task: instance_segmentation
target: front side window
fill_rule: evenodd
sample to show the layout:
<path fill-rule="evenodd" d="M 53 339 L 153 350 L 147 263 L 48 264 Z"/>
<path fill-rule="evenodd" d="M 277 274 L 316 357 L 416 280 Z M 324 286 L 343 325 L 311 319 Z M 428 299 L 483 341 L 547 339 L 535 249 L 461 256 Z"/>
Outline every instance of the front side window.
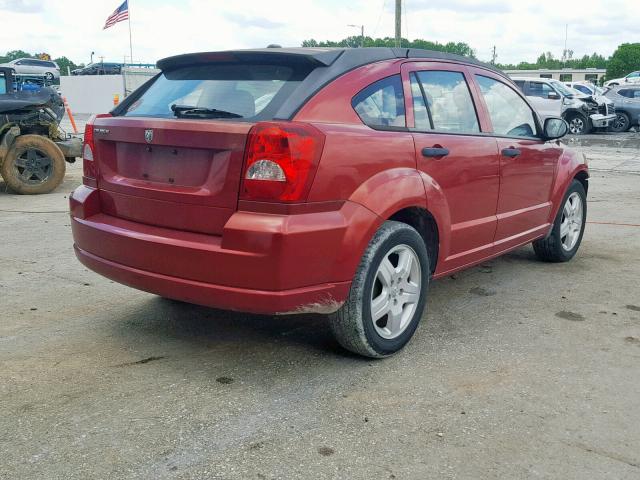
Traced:
<path fill-rule="evenodd" d="M 531 96 L 548 99 L 551 92 L 556 93 L 553 89 L 549 84 L 541 82 L 529 82 L 527 93 L 525 93 L 529 96 Z"/>
<path fill-rule="evenodd" d="M 447 71 L 420 71 L 411 75 L 412 85 L 412 95 L 414 99 L 414 109 L 416 113 L 416 128 L 420 130 L 433 130 L 442 132 L 461 133 L 479 133 L 480 129 L 476 112 L 469 88 L 463 74 L 459 72 Z"/>
<path fill-rule="evenodd" d="M 505 84 L 492 78 L 476 75 L 477 81 L 486 104 L 492 122 L 494 134 L 503 136 L 516 137 L 535 137 L 537 132 L 535 118 L 531 109 L 525 101 L 511 88 Z"/>
<path fill-rule="evenodd" d="M 625 78 L 636 78 L 640 77 L 640 72 L 632 72 Z"/>
<path fill-rule="evenodd" d="M 380 80 L 370 85 L 357 94 L 352 100 L 352 106 L 362 121 L 367 125 L 373 128 L 398 127 L 406 127 L 405 109 L 402 83 L 400 75 L 395 75 Z"/>

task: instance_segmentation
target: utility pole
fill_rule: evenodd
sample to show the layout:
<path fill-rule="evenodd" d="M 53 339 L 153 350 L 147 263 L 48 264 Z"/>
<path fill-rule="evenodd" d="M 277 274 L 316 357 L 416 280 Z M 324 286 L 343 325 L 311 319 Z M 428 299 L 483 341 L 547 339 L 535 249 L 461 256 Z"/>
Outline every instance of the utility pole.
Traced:
<path fill-rule="evenodd" d="M 395 3 L 395 45 L 397 48 L 401 47 L 401 20 L 402 0 L 396 0 Z"/>
<path fill-rule="evenodd" d="M 494 65 L 496 65 L 495 64 L 497 57 L 496 51 L 496 47 L 494 44 L 493 48 L 491 64 Z"/>

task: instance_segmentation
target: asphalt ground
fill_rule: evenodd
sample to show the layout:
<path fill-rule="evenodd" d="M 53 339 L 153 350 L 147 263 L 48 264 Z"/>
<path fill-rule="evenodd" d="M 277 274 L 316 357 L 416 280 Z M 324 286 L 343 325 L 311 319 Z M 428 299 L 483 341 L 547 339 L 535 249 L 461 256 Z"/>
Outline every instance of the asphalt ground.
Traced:
<path fill-rule="evenodd" d="M 53 194 L 30 197 L 11 195 L 0 182 L 0 302 L 0 479 L 430 479 L 640 479 L 640 133 L 567 138 L 567 142 L 584 152 L 591 165 L 588 222 L 581 250 L 571 263 L 549 265 L 536 260 L 530 246 L 432 284 L 426 314 L 413 340 L 402 353 L 386 360 L 370 361 L 343 352 L 332 338 L 321 315 L 270 317 L 231 313 L 165 300 L 112 282 L 85 269 L 74 257 L 67 208 L 68 195 L 81 181 L 81 164 L 70 165 L 64 184 Z"/>

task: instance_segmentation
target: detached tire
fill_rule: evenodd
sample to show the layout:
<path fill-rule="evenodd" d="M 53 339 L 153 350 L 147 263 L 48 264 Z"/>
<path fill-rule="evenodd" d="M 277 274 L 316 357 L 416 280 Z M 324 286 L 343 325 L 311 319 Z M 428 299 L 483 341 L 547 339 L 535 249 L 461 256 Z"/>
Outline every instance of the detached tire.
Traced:
<path fill-rule="evenodd" d="M 430 262 L 425 244 L 419 233 L 409 225 L 393 221 L 387 221 L 380 227 L 367 247 L 356 273 L 346 302 L 337 312 L 329 316 L 330 327 L 336 339 L 345 349 L 364 356 L 374 358 L 381 358 L 394 354 L 405 346 L 413 335 L 420 321 L 425 307 L 430 275 Z"/>
<path fill-rule="evenodd" d="M 564 197 L 563 202 L 554 222 L 551 233 L 547 238 L 539 240 L 533 242 L 533 247 L 536 255 L 540 260 L 548 262 L 565 262 L 570 260 L 574 257 L 580 246 L 584 231 L 587 213 L 586 193 L 581 183 L 574 179 Z"/>
<path fill-rule="evenodd" d="M 38 194 L 49 193 L 59 186 L 64 178 L 66 167 L 64 155 L 55 143 L 46 137 L 35 135 L 22 135 L 17 138 L 5 157 L 0 173 L 11 190 L 20 194 Z"/>

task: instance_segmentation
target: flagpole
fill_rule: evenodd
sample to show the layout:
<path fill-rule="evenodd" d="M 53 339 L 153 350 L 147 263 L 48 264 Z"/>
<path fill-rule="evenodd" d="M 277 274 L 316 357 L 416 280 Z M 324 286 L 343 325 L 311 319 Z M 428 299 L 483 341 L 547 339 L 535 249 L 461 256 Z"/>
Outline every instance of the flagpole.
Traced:
<path fill-rule="evenodd" d="M 128 24 L 129 28 L 130 46 L 130 63 L 132 64 L 134 63 L 133 59 L 132 46 L 132 42 L 131 21 L 131 15 L 130 4 L 130 0 L 128 0 L 127 4 L 128 12 Z"/>

